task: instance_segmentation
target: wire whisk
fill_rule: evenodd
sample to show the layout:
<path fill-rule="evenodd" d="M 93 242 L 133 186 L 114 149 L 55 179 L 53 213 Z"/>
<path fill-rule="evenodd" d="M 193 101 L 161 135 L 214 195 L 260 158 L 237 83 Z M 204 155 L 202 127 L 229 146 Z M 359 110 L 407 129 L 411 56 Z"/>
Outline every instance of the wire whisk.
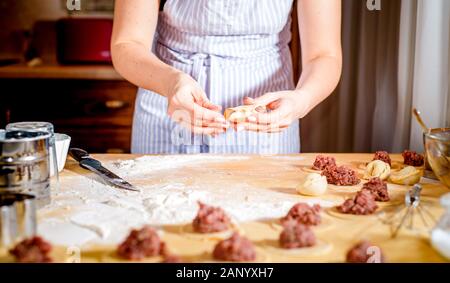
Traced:
<path fill-rule="evenodd" d="M 421 199 L 421 195 L 422 187 L 420 184 L 416 184 L 410 189 L 406 192 L 404 200 L 404 206 L 397 210 L 393 215 L 387 222 L 391 227 L 391 235 L 394 239 L 398 234 L 403 228 L 410 230 L 415 230 L 418 224 L 416 219 L 418 215 L 423 225 L 427 230 L 431 230 L 436 222 L 436 220 L 426 207 Z"/>

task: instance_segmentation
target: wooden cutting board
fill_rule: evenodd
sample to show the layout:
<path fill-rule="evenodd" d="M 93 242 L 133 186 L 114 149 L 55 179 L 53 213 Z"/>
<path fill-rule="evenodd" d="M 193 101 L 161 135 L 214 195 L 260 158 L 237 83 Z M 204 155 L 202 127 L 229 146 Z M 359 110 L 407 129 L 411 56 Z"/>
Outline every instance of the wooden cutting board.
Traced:
<path fill-rule="evenodd" d="M 238 230 L 256 244 L 259 262 L 343 262 L 347 251 L 360 240 L 366 239 L 382 249 L 388 262 L 444 262 L 445 260 L 430 246 L 428 234 L 421 228 L 419 232 L 403 231 L 395 239 L 391 237 L 391 227 L 385 224 L 376 216 L 363 216 L 341 215 L 330 208 L 325 208 L 322 212 L 323 224 L 313 228 L 319 243 L 315 248 L 293 251 L 279 249 L 277 242 L 281 229 L 276 219 L 267 219 L 238 224 Z M 364 182 L 354 187 L 338 187 L 330 185 L 326 194 L 319 197 L 308 197 L 297 194 L 295 189 L 301 178 L 311 166 L 317 154 L 301 154 L 282 156 L 251 156 L 247 159 L 209 163 L 205 166 L 186 166 L 170 172 L 164 171 L 150 179 L 137 177 L 132 180 L 138 185 L 152 184 L 168 179 L 188 185 L 193 182 L 211 184 L 211 190 L 227 188 L 230 197 L 243 192 L 233 188 L 239 184 L 245 183 L 257 188 L 259 194 L 275 193 L 282 199 L 289 199 L 298 202 L 320 199 L 340 203 L 346 198 L 353 196 L 361 187 Z M 197 237 L 186 233 L 187 228 L 182 224 L 163 227 L 163 237 L 172 252 L 179 255 L 186 261 L 212 261 L 211 252 L 218 240 L 217 237 Z M 426 180 L 423 185 L 423 195 L 430 213 L 438 220 L 444 211 L 439 204 L 439 197 L 449 192 L 447 188 L 435 181 Z M 114 255 L 115 246 L 91 246 L 81 251 L 81 262 L 102 262 L 121 261 Z M 372 159 L 373 154 L 327 154 L 336 157 L 338 165 L 350 165 L 362 176 L 364 165 Z M 63 172 L 60 176 L 62 189 L 70 182 L 76 182 L 77 178 L 85 178 L 93 174 L 79 167 L 77 163 L 69 159 Z M 388 214 L 402 204 L 404 195 L 408 187 L 388 183 L 392 202 L 380 204 L 379 211 L 384 211 Z M 139 157 L 138 155 L 94 155 L 104 163 L 120 160 L 127 160 Z M 64 247 L 57 247 L 53 257 L 58 261 L 74 260 Z M 390 155 L 394 162 L 401 163 L 403 158 L 399 155 Z M 147 260 L 156 263 L 159 258 Z M 10 259 L 3 257 L 4 261 Z"/>

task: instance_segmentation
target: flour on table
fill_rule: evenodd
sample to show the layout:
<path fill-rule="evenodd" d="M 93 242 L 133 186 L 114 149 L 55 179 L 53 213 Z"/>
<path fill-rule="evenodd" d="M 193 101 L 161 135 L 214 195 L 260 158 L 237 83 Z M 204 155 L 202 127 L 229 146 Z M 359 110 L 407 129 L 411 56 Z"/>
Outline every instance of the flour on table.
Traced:
<path fill-rule="evenodd" d="M 39 223 L 38 228 L 38 234 L 44 235 L 47 240 L 56 245 L 68 246 L 79 246 L 87 242 L 94 240 L 98 238 L 97 234 L 87 229 L 78 226 L 66 221 L 59 219 L 51 218 Z"/>
<path fill-rule="evenodd" d="M 190 166 L 208 163 L 218 163 L 226 161 L 236 161 L 249 159 L 249 156 L 222 156 L 222 157 L 210 155 L 167 155 L 163 156 L 143 156 L 132 160 L 128 160 L 113 162 L 109 169 L 117 173 L 121 173 L 123 177 L 128 176 L 134 176 L 164 170 L 174 169 L 185 166 Z"/>
<path fill-rule="evenodd" d="M 91 244 L 118 244 L 126 237 L 131 229 L 147 224 L 157 227 L 162 225 L 190 223 L 196 215 L 199 201 L 212 205 L 222 207 L 233 220 L 238 222 L 281 217 L 297 202 L 290 195 L 268 190 L 261 194 L 261 189 L 244 182 L 232 182 L 229 186 L 223 188 L 223 183 L 213 178 L 208 184 L 194 178 L 187 184 L 178 179 L 173 181 L 170 177 L 174 169 L 191 168 L 196 166 L 207 168 L 206 163 L 217 163 L 229 161 L 238 162 L 249 158 L 244 156 L 229 156 L 223 157 L 203 155 L 186 155 L 184 156 L 145 156 L 132 160 L 116 161 L 104 165 L 133 183 L 146 183 L 142 181 L 152 180 L 156 182 L 150 185 L 139 186 L 140 192 L 122 190 L 109 186 L 93 174 L 70 176 L 65 176 L 59 190 L 52 191 L 52 203 L 39 211 L 39 234 L 53 243 L 68 246 L 76 245 L 80 247 Z M 318 203 L 324 206 L 332 206 L 332 202 L 310 199 L 309 204 Z M 165 169 L 169 172 L 160 172 Z"/>

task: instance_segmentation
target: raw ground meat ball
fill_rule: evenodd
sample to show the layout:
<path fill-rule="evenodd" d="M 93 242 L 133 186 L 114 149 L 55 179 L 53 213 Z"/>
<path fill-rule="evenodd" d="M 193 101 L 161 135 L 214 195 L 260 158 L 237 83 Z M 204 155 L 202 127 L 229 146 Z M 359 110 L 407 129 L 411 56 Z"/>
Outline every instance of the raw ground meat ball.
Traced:
<path fill-rule="evenodd" d="M 336 167 L 338 166 L 329 165 L 331 166 L 326 167 L 324 171 L 323 170 L 322 175 L 326 177 L 329 184 L 331 184 L 339 186 L 351 186 L 359 184 L 360 181 L 358 177 L 356 172 L 350 168 L 346 166 L 342 166 Z"/>
<path fill-rule="evenodd" d="M 218 207 L 209 206 L 200 202 L 199 203 L 199 210 L 197 215 L 193 221 L 193 228 L 195 232 L 202 233 L 211 233 L 223 231 L 230 229 L 230 220 L 224 211 L 224 210 Z"/>
<path fill-rule="evenodd" d="M 26 239 L 17 244 L 14 248 L 9 251 L 10 254 L 14 256 L 17 262 L 22 263 L 48 263 L 53 261 L 49 255 L 52 248 L 51 244 L 47 242 L 42 238 L 38 236 L 36 236 L 29 239 Z"/>
<path fill-rule="evenodd" d="M 388 153 L 389 152 L 383 151 L 376 151 L 373 160 L 379 160 L 389 164 L 391 167 L 391 159 Z"/>
<path fill-rule="evenodd" d="M 316 238 L 313 232 L 309 226 L 305 225 L 299 223 L 294 221 L 291 221 L 285 225 L 283 230 L 280 235 L 279 239 L 279 243 L 282 248 L 289 249 L 308 247 L 314 246 L 316 242 Z"/>
<path fill-rule="evenodd" d="M 374 263 L 377 262 L 384 262 L 384 257 L 380 249 L 380 258 L 377 259 L 375 254 L 368 248 L 373 247 L 375 246 L 370 243 L 371 242 L 366 241 L 362 241 L 354 246 L 353 248 L 349 250 L 346 256 L 346 261 L 349 263 L 368 263 L 369 261 Z"/>
<path fill-rule="evenodd" d="M 117 252 L 120 257 L 130 260 L 140 260 L 149 257 L 160 255 L 162 243 L 156 231 L 152 227 L 146 226 L 139 230 L 132 230 L 128 237 L 126 238 L 124 242 L 119 245 Z"/>
<path fill-rule="evenodd" d="M 424 157 L 420 154 L 419 154 L 414 151 L 405 150 L 402 154 L 402 155 L 404 159 L 404 164 L 411 166 L 416 166 L 414 167 L 422 166 L 424 163 Z"/>
<path fill-rule="evenodd" d="M 320 205 L 316 204 L 311 206 L 305 203 L 298 203 L 293 206 L 289 211 L 287 215 L 280 220 L 283 225 L 291 221 L 295 221 L 302 224 L 307 225 L 316 225 L 320 224 L 321 220 L 320 213 L 321 209 Z"/>
<path fill-rule="evenodd" d="M 366 190 L 361 191 L 357 192 L 355 197 L 351 199 L 347 199 L 343 204 L 337 207 L 337 210 L 343 213 L 348 214 L 363 215 L 372 214 L 378 207 L 375 202 L 375 200 L 372 194 Z"/>
<path fill-rule="evenodd" d="M 246 238 L 241 236 L 237 233 L 234 233 L 231 237 L 218 243 L 215 247 L 213 253 L 213 257 L 218 260 L 227 261 L 239 262 L 244 261 L 254 261 L 256 258 L 256 252 L 254 247 L 251 241 Z"/>
<path fill-rule="evenodd" d="M 324 170 L 327 166 L 332 165 L 336 166 L 336 161 L 334 157 L 327 156 L 321 155 L 317 155 L 315 161 L 313 164 L 313 165 L 312 169 L 317 170 Z"/>
<path fill-rule="evenodd" d="M 390 200 L 390 199 L 387 187 L 387 183 L 382 180 L 379 178 L 373 178 L 363 185 L 362 190 L 366 190 L 371 193 L 374 197 L 375 201 L 386 202 Z"/>

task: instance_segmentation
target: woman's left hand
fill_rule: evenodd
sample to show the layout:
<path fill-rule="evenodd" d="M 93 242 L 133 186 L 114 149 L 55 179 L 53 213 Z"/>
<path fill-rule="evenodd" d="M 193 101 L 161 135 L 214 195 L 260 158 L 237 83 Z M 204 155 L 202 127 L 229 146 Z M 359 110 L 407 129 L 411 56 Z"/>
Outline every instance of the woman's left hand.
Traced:
<path fill-rule="evenodd" d="M 259 112 L 249 117 L 247 121 L 243 123 L 239 123 L 235 125 L 236 130 L 239 131 L 245 130 L 258 132 L 275 133 L 280 132 L 289 127 L 294 121 L 304 117 L 307 114 L 308 104 L 305 98 L 306 96 L 298 90 L 296 91 L 284 91 L 267 93 L 255 99 L 249 98 L 244 98 L 244 104 L 251 105 L 266 106 L 267 112 Z"/>

